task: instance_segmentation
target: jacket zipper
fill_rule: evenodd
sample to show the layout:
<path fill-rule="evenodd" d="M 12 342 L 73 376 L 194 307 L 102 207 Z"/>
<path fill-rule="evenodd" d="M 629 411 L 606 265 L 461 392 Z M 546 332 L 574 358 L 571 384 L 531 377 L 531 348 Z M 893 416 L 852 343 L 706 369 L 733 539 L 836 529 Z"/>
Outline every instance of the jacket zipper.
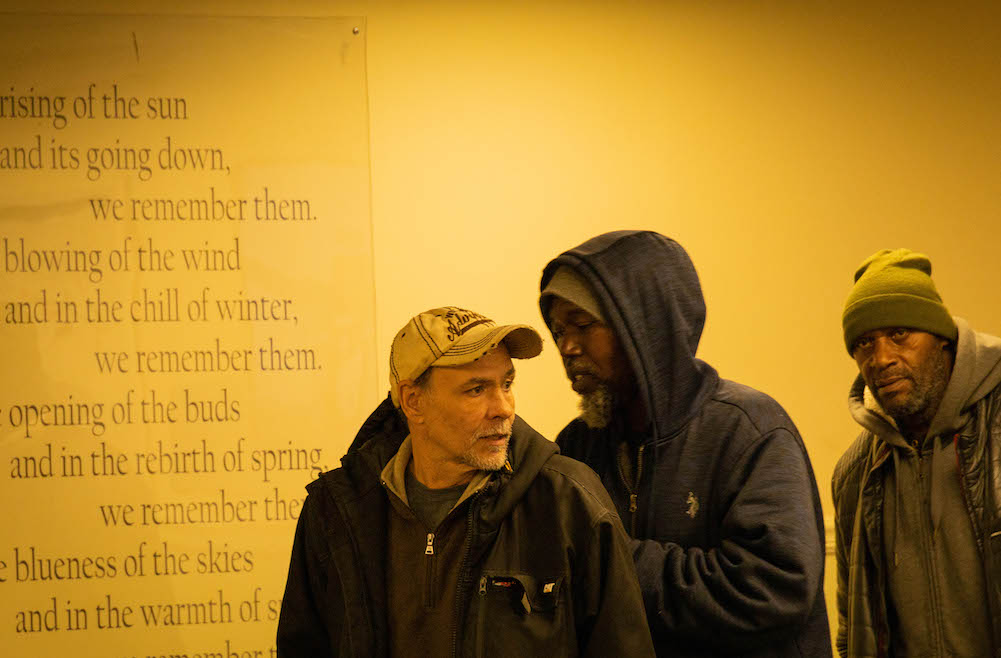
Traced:
<path fill-rule="evenodd" d="M 626 490 L 629 496 L 630 528 L 630 537 L 636 537 L 636 515 L 638 507 L 637 503 L 639 486 L 641 480 L 643 465 L 642 458 L 645 446 L 641 444 L 637 451 L 635 474 L 634 483 L 630 484 L 626 479 L 623 467 L 622 459 L 617 460 L 618 472 L 620 479 Z"/>
<path fill-rule="evenodd" d="M 434 605 L 434 549 L 433 545 L 435 533 L 428 533 L 426 546 L 424 551 L 426 558 L 426 576 L 425 599 L 425 607 L 430 610 Z"/>
<path fill-rule="evenodd" d="M 478 591 L 479 600 L 477 604 L 479 609 L 476 618 L 474 651 L 472 655 L 480 658 L 485 655 L 485 640 L 487 633 L 487 628 L 489 621 L 485 609 L 485 598 L 487 594 L 487 586 L 488 578 L 485 574 L 480 576 Z"/>
<path fill-rule="evenodd" d="M 455 610 L 452 625 L 452 651 L 451 655 L 455 658 L 459 657 L 458 646 L 458 630 L 466 603 L 463 596 L 470 570 L 469 561 L 473 543 L 473 515 L 475 504 L 483 489 L 482 487 L 471 495 L 467 509 L 466 544 L 457 581 L 457 596 Z M 485 581 L 481 577 L 481 586 L 485 585 Z"/>

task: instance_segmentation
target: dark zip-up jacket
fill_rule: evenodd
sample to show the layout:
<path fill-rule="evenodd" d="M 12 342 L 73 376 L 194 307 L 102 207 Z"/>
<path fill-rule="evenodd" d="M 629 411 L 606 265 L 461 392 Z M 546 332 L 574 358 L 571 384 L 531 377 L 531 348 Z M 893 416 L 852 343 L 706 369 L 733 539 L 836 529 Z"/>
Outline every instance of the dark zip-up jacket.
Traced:
<path fill-rule="evenodd" d="M 658 656 L 831 656 L 831 642 L 822 588 L 824 563 L 823 518 L 815 478 L 800 434 L 782 407 L 768 395 L 720 378 L 712 367 L 695 357 L 705 318 L 705 307 L 696 271 L 684 250 L 675 242 L 654 232 L 620 231 L 599 236 L 557 257 L 543 270 L 542 289 L 560 265 L 571 267 L 589 283 L 627 356 L 650 419 L 649 429 L 638 438 L 626 431 L 620 417 L 603 429 L 590 429 L 579 419 L 570 423 L 557 438 L 562 454 L 582 460 L 598 473 L 632 536 L 631 546 Z M 622 468 L 623 451 L 628 453 L 630 469 Z"/>
<path fill-rule="evenodd" d="M 927 629 L 923 642 L 935 636 L 934 624 L 945 623 L 947 632 L 958 632 L 977 615 L 989 619 L 990 655 L 1001 658 L 1001 396 L 999 352 L 1001 340 L 973 332 L 961 318 L 955 318 L 959 331 L 954 368 L 942 402 L 929 429 L 927 442 L 950 444 L 943 454 L 954 453 L 955 480 L 936 484 L 949 486 L 956 481 L 962 493 L 962 519 L 969 523 L 975 553 L 983 567 L 983 575 L 956 573 L 957 565 L 946 562 L 950 555 L 936 555 L 943 571 L 954 573 L 955 586 L 968 590 L 982 588 L 984 600 L 975 611 L 947 609 L 934 610 L 941 620 L 916 620 Z M 887 555 L 885 502 L 890 491 L 887 484 L 896 466 L 893 453 L 907 445 L 891 422 L 865 403 L 865 385 L 860 375 L 853 384 L 848 398 L 854 418 L 866 428 L 837 463 L 832 479 L 837 548 L 839 625 L 836 643 L 840 655 L 852 658 L 882 658 L 900 654 L 892 644 L 888 584 L 891 555 Z M 930 493 L 909 490 L 898 494 L 929 501 L 943 493 L 933 489 Z M 929 551 L 943 552 L 952 537 L 935 540 L 925 539 Z M 903 542 L 902 533 L 919 534 L 923 528 L 902 524 L 896 531 L 896 542 Z M 935 573 L 913 574 L 915 590 L 925 577 L 940 581 Z M 928 570 L 926 565 L 913 567 Z"/>
<path fill-rule="evenodd" d="M 509 467 L 497 472 L 467 503 L 465 548 L 459 571 L 452 626 L 440 630 L 452 637 L 452 656 L 652 656 L 653 650 L 643 614 L 643 604 L 622 526 L 607 495 L 594 473 L 575 461 L 558 455 L 556 447 L 516 416 L 509 448 Z M 390 502 L 380 474 L 408 433 L 388 398 L 366 421 L 339 469 L 325 473 L 310 485 L 297 527 L 278 629 L 278 656 L 347 656 L 378 658 L 389 655 L 386 564 L 391 549 L 386 540 Z M 416 645 L 411 656 L 427 653 Z"/>

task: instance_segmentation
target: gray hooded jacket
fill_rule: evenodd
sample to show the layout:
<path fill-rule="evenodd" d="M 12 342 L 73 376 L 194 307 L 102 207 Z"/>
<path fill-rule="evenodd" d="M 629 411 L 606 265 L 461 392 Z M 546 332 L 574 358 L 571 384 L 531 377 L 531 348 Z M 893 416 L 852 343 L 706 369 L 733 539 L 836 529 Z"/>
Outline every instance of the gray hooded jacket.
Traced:
<path fill-rule="evenodd" d="M 923 444 L 910 446 L 858 377 L 851 390 L 849 404 L 854 418 L 866 429 L 839 462 L 832 481 L 836 509 L 839 625 L 837 644 L 842 656 L 928 655 L 933 656 L 1001 656 L 999 574 L 1001 543 L 998 515 L 1001 486 L 1001 339 L 973 332 L 962 319 L 955 318 L 959 330 L 952 376 Z"/>

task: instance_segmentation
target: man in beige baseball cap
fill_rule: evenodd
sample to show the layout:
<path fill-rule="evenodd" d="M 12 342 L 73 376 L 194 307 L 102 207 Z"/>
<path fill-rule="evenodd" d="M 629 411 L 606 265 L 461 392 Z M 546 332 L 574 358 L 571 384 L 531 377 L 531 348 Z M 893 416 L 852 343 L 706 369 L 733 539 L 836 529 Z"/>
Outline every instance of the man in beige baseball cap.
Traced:
<path fill-rule="evenodd" d="M 514 414 L 514 359 L 533 358 L 543 349 L 540 335 L 528 325 L 499 325 L 479 313 L 456 307 L 439 307 L 415 316 L 397 333 L 390 350 L 390 394 L 362 426 L 341 467 L 310 483 L 297 530 L 278 630 L 279 656 L 615 655 L 654 656 L 627 538 L 609 497 L 594 473 L 581 463 L 558 455 L 557 448 Z"/>

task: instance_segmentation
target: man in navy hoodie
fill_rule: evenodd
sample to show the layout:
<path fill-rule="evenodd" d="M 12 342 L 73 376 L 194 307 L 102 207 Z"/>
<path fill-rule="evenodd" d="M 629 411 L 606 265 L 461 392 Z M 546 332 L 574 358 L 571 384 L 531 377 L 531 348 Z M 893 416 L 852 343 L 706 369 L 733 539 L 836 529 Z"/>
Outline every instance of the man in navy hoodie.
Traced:
<path fill-rule="evenodd" d="M 831 656 L 831 643 L 823 591 L 824 528 L 817 486 L 803 442 L 791 419 L 775 400 L 751 388 L 720 378 L 715 369 L 695 356 L 705 319 L 705 306 L 697 274 L 685 250 L 673 240 L 651 231 L 619 231 L 600 235 L 558 256 L 545 267 L 541 281 L 540 308 L 562 357 L 569 380 L 580 397 L 581 413 L 556 438 L 562 453 L 585 462 L 599 474 L 629 534 L 649 622 L 658 656 Z"/>

